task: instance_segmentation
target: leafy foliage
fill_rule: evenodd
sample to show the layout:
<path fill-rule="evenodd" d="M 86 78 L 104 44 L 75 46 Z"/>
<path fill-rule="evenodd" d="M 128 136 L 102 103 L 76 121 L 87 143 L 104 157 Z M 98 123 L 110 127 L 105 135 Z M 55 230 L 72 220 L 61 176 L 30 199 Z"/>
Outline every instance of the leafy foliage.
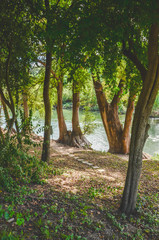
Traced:
<path fill-rule="evenodd" d="M 7 191 L 11 191 L 15 188 L 21 183 L 38 182 L 40 181 L 40 176 L 43 170 L 44 164 L 42 163 L 34 156 L 29 155 L 24 149 L 18 148 L 14 142 L 16 138 L 14 138 L 10 140 L 5 142 L 5 145 L 0 144 L 0 150 L 1 154 L 0 163 L 1 167 L 0 168 L 0 185 L 1 189 L 5 189 Z"/>

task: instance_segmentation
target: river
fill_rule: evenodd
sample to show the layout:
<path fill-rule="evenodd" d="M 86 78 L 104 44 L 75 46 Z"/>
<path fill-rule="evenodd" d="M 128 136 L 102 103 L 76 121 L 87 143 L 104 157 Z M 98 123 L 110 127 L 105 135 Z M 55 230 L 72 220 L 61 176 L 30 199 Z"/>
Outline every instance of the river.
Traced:
<path fill-rule="evenodd" d="M 95 115 L 95 119 L 94 123 L 97 125 L 95 129 L 94 128 L 94 132 L 89 135 L 85 135 L 92 145 L 92 149 L 102 151 L 107 151 L 109 147 L 108 142 L 99 112 L 93 112 L 94 117 Z M 150 122 L 149 137 L 146 142 L 144 149 L 144 153 L 145 152 L 151 155 L 158 154 L 159 154 L 159 118 L 150 118 L 149 121 Z M 58 139 L 59 133 L 58 128 L 58 124 L 56 111 L 54 111 L 53 114 L 52 118 L 52 122 L 53 132 L 52 139 Z M 71 110 L 65 109 L 64 110 L 64 115 L 66 122 L 68 130 L 71 130 L 72 125 L 71 122 L 72 114 Z M 38 124 L 43 127 L 43 120 L 37 119 L 39 120 L 34 120 L 34 125 Z M 79 117 L 81 123 L 84 116 L 84 112 L 80 111 Z M 124 121 L 124 115 L 120 115 L 121 121 Z M 43 136 L 43 132 L 39 132 L 38 134 Z M 82 123 L 81 126 L 82 128 Z"/>
<path fill-rule="evenodd" d="M 96 124 L 96 127 L 92 133 L 88 135 L 86 134 L 87 139 L 91 142 L 93 150 L 103 151 L 107 151 L 109 147 L 108 142 L 99 112 L 93 112 L 92 114 L 94 115 L 95 119 L 94 123 Z M 144 147 L 144 152 L 145 152 L 151 155 L 158 154 L 159 154 L 159 118 L 150 118 L 149 121 L 150 123 L 149 136 Z M 44 121 L 42 117 L 36 116 L 37 117 L 33 117 L 33 122 L 34 130 L 38 135 L 43 136 L 43 132 L 42 127 L 44 125 Z M 56 111 L 53 111 L 52 120 L 53 133 L 51 137 L 51 138 L 55 140 L 58 139 L 59 133 L 58 126 L 57 115 Z M 66 122 L 68 130 L 71 130 L 71 125 L 72 111 L 67 109 L 64 109 L 64 115 Z M 81 123 L 84 116 L 84 112 L 80 111 L 79 117 Z M 2 116 L 0 119 L 0 126 L 5 127 L 4 123 L 4 119 Z M 124 121 L 124 115 L 120 115 L 121 121 Z M 81 126 L 82 128 L 82 123 Z"/>

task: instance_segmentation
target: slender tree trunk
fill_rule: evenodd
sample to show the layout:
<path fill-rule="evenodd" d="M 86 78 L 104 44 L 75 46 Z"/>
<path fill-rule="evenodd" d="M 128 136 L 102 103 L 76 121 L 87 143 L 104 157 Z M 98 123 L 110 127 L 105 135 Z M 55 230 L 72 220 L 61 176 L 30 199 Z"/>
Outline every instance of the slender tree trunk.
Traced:
<path fill-rule="evenodd" d="M 63 85 L 62 76 L 59 78 L 53 70 L 51 68 L 51 72 L 54 78 L 56 79 L 57 83 L 57 114 L 58 118 L 59 134 L 59 140 L 58 138 L 57 142 L 70 145 L 71 139 L 71 132 L 66 130 L 68 129 L 67 128 L 64 117 L 63 112 L 62 96 L 63 92 Z M 44 66 L 46 67 L 46 64 L 40 60 L 36 60 Z"/>
<path fill-rule="evenodd" d="M 128 103 L 125 119 L 124 127 L 122 135 L 122 152 L 125 153 L 129 153 L 130 145 L 130 130 L 133 116 L 134 108 L 134 104 L 135 96 L 131 96 L 131 94 L 128 101 Z"/>
<path fill-rule="evenodd" d="M 104 95 L 102 84 L 101 85 L 99 78 L 97 81 L 94 76 L 92 76 L 98 104 L 101 116 L 106 133 L 108 139 L 109 145 L 109 152 L 114 153 L 118 153 L 125 154 L 129 153 L 129 149 L 130 137 L 129 133 L 131 124 L 131 121 L 133 113 L 133 107 L 134 103 L 130 98 L 129 100 L 128 107 L 126 116 L 125 121 L 124 130 L 123 128 L 119 118 L 118 111 L 118 105 L 122 91 L 122 89 L 123 85 L 121 81 L 119 84 L 119 91 L 114 97 L 111 103 L 109 104 L 106 99 L 105 94 Z"/>
<path fill-rule="evenodd" d="M 47 52 L 46 55 L 46 62 L 45 77 L 44 81 L 43 96 L 44 103 L 45 109 L 45 116 L 44 133 L 43 147 L 42 152 L 42 158 L 41 156 L 42 161 L 47 162 L 49 161 L 50 157 L 50 137 L 51 119 L 51 107 L 49 95 L 50 78 L 51 66 L 52 58 L 52 54 L 49 52 Z"/>
<path fill-rule="evenodd" d="M 1 117 L 2 109 L 2 105 L 0 105 L 0 115 Z M 1 96 L 0 98 L 1 100 Z"/>
<path fill-rule="evenodd" d="M 2 98 L 1 96 L 1 101 L 4 114 L 7 127 L 9 127 L 9 119 L 10 121 L 8 110 L 6 105 L 3 99 Z"/>
<path fill-rule="evenodd" d="M 4 143 L 4 136 L 0 125 L 0 142 Z M 1 110 L 2 108 L 0 106 L 0 118 L 1 116 Z M 2 99 L 0 95 L 1 104 L 2 103 Z"/>
<path fill-rule="evenodd" d="M 4 143 L 4 137 L 1 127 L 0 128 L 0 142 Z"/>
<path fill-rule="evenodd" d="M 28 96 L 26 91 L 24 91 L 22 96 L 23 98 L 23 105 L 24 113 L 23 118 L 24 122 L 23 127 L 23 132 L 24 134 L 27 133 L 31 132 L 30 124 L 29 119 L 29 113 L 28 100 Z"/>
<path fill-rule="evenodd" d="M 136 202 L 138 186 L 140 178 L 142 166 L 142 153 L 145 142 L 148 136 L 148 131 L 149 127 L 148 120 L 157 94 L 159 89 L 159 67 L 158 44 L 158 40 L 159 28 L 157 24 L 153 24 L 151 28 L 149 40 L 148 53 L 148 68 L 145 79 L 144 78 L 143 88 L 140 95 L 136 108 L 133 122 L 131 139 L 130 150 L 128 169 L 127 174 L 120 210 L 124 213 L 128 215 L 132 214 L 135 210 L 136 206 Z"/>
<path fill-rule="evenodd" d="M 78 90 L 76 85 L 78 85 L 74 83 L 76 82 L 73 82 L 73 109 L 72 113 L 73 111 L 72 118 L 72 132 L 74 136 L 78 136 L 82 135 L 82 132 L 80 127 L 79 118 L 79 113 L 80 99 L 80 95 L 79 90 Z"/>
<path fill-rule="evenodd" d="M 51 20 L 50 5 L 49 0 L 45 0 L 46 16 L 47 20 L 46 31 L 46 49 L 47 47 L 46 54 L 46 60 L 45 75 L 43 91 L 43 97 L 45 109 L 45 114 L 44 133 L 44 138 L 43 143 L 41 160 L 45 162 L 48 162 L 50 159 L 50 142 L 51 124 L 51 108 L 49 92 L 50 84 L 50 78 L 52 59 L 52 39 L 50 38 L 50 34 L 48 26 L 51 24 Z"/>
<path fill-rule="evenodd" d="M 28 119 L 29 115 L 28 99 L 27 94 L 27 93 L 25 93 L 27 92 L 23 93 L 23 100 L 24 114 L 24 120 Z"/>
<path fill-rule="evenodd" d="M 15 107 L 14 102 L 13 100 L 11 91 L 9 81 L 9 70 L 10 66 L 11 54 L 11 49 L 9 49 L 9 52 L 8 57 L 6 63 L 6 74 L 5 81 L 9 97 L 10 101 L 10 109 L 12 113 L 12 119 L 10 119 L 10 122 L 8 130 L 8 134 L 10 133 L 14 123 L 16 115 L 15 114 Z M 1 95 L 2 97 L 2 94 Z"/>
<path fill-rule="evenodd" d="M 85 137 L 82 133 L 80 126 L 79 119 L 79 114 L 80 100 L 80 96 L 79 87 L 77 82 L 73 82 L 73 88 L 72 86 L 73 96 L 73 101 L 72 118 L 72 129 L 71 144 L 72 146 L 80 148 L 90 148 L 91 144 Z"/>
<path fill-rule="evenodd" d="M 11 50 L 10 48 L 8 49 L 9 51 L 6 63 L 6 71 L 5 80 L 6 86 L 8 93 L 9 97 L 9 101 L 5 98 L 4 94 L 1 88 L 0 87 L 0 92 L 2 100 L 10 109 L 12 113 L 12 117 L 9 121 L 8 126 L 8 130 L 7 135 L 9 136 L 10 133 L 13 128 L 13 126 L 14 122 L 15 122 L 17 130 L 17 138 L 20 145 L 21 145 L 21 141 L 19 133 L 19 130 L 16 118 L 15 109 L 15 105 L 13 100 L 12 93 L 10 88 L 9 79 L 9 72 L 11 56 Z M 8 118 L 7 114 L 6 112 L 6 117 Z"/>
<path fill-rule="evenodd" d="M 63 82 L 62 78 L 58 81 L 57 90 L 57 114 L 58 118 L 59 132 L 59 137 L 58 142 L 66 144 L 68 144 L 69 146 L 70 142 L 70 134 L 67 130 L 67 128 L 64 117 L 63 112 L 62 96 L 63 92 Z"/>

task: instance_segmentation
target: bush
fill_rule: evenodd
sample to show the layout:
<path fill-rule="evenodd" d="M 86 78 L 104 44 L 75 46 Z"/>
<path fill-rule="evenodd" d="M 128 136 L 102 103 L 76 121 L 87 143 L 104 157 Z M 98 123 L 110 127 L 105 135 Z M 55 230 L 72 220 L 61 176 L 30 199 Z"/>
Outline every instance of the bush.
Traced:
<path fill-rule="evenodd" d="M 7 191 L 11 191 L 14 187 L 15 189 L 17 185 L 21 183 L 38 182 L 40 181 L 40 176 L 43 169 L 44 163 L 37 160 L 35 156 L 32 156 L 28 154 L 25 150 L 25 149 L 18 148 L 15 143 L 14 144 L 13 139 L 8 141 L 5 141 L 4 145 L 0 144 L 0 188 L 5 190 Z"/>

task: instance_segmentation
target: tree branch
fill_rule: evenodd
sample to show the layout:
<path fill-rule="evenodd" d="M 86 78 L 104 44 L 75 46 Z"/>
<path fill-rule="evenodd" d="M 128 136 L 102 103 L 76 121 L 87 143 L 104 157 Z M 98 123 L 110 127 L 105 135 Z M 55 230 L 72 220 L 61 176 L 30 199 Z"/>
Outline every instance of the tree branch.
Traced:
<path fill-rule="evenodd" d="M 132 61 L 139 71 L 141 75 L 143 81 L 143 83 L 146 75 L 146 69 L 140 61 L 135 53 L 131 51 L 131 48 L 127 49 L 126 46 L 125 42 L 123 40 L 123 47 L 122 51 L 124 55 Z M 130 48 L 130 45 L 129 46 Z"/>
<path fill-rule="evenodd" d="M 123 91 L 123 87 L 124 85 L 122 79 L 121 79 L 118 86 L 119 90 L 116 94 L 115 94 L 111 103 L 112 106 L 116 105 L 116 107 L 119 102 L 121 98 L 121 95 Z"/>
<path fill-rule="evenodd" d="M 0 94 L 2 99 L 9 108 L 12 109 L 12 107 L 10 103 L 6 98 L 4 95 L 4 94 L 1 87 L 0 89 Z"/>
<path fill-rule="evenodd" d="M 158 54 L 158 42 L 159 36 L 158 38 L 159 32 L 159 25 L 157 24 L 152 24 L 150 31 L 149 37 L 148 50 L 148 61 L 149 65 L 153 60 L 155 56 L 156 57 Z"/>
<path fill-rule="evenodd" d="M 58 82 L 59 80 L 59 78 L 53 70 L 51 68 L 51 72 L 54 77 Z M 38 59 L 37 58 L 37 62 L 41 63 L 42 65 L 46 67 L 46 63 Z"/>
<path fill-rule="evenodd" d="M 101 105 L 102 105 L 108 109 L 109 108 L 109 104 L 104 93 L 102 83 L 101 85 L 100 79 L 97 73 L 97 80 L 96 80 L 94 75 L 92 73 L 93 84 L 94 82 L 94 87 L 96 94 L 96 95 L 100 96 L 98 95 L 101 95 L 100 99 L 101 98 L 103 99 L 101 103 Z"/>

